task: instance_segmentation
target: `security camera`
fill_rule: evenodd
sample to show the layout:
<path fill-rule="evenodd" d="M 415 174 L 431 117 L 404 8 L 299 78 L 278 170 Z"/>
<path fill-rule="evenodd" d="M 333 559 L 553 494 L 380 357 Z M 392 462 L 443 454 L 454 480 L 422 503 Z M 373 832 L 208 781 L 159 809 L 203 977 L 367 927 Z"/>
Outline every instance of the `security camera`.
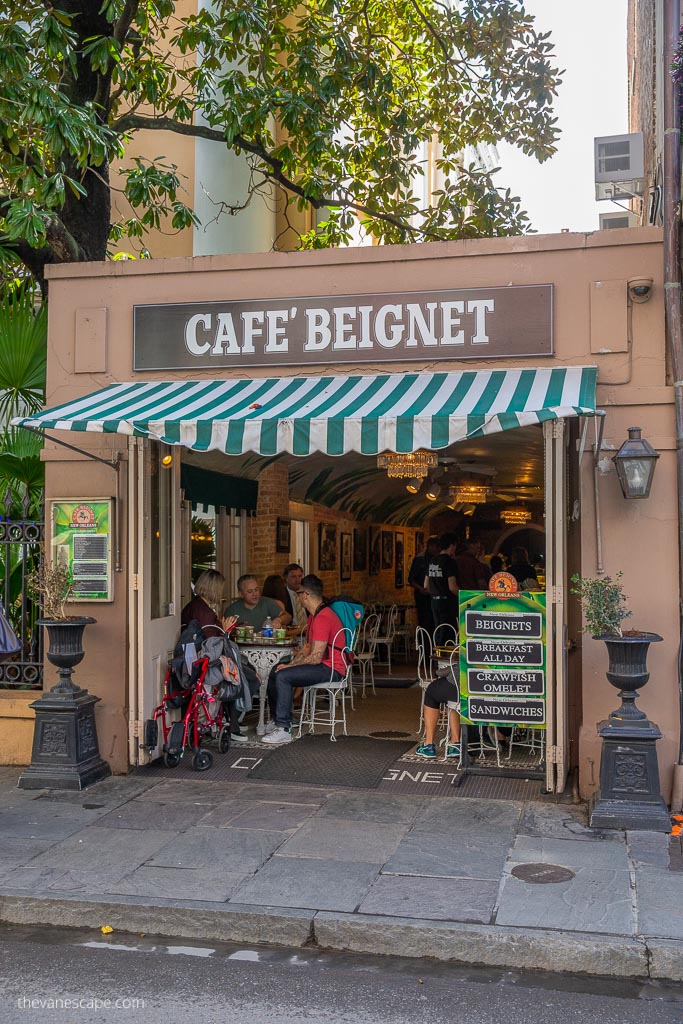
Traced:
<path fill-rule="evenodd" d="M 651 296 L 653 287 L 653 279 L 644 277 L 633 278 L 628 280 L 628 294 L 632 302 L 637 303 L 643 303 L 649 300 Z"/>

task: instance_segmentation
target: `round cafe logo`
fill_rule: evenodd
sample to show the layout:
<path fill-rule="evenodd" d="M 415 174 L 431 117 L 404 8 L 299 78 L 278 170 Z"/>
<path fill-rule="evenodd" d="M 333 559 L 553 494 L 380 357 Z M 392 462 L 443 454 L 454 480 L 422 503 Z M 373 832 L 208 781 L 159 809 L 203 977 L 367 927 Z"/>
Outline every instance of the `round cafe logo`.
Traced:
<path fill-rule="evenodd" d="M 516 579 L 512 574 L 503 571 L 497 573 L 492 576 L 489 582 L 489 592 L 501 595 L 516 593 L 518 590 L 518 584 Z"/>
<path fill-rule="evenodd" d="M 89 527 L 95 525 L 95 515 L 92 507 L 85 504 L 80 504 L 72 511 L 72 525 L 76 527 Z"/>

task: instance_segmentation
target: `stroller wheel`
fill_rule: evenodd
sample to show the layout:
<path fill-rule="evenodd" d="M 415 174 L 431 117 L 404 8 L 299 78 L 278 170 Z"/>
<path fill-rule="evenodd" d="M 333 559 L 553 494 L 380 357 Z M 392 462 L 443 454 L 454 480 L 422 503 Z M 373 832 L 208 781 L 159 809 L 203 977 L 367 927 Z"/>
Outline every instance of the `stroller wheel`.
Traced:
<path fill-rule="evenodd" d="M 163 756 L 164 763 L 167 768 L 172 768 L 176 767 L 179 763 L 182 756 L 182 752 L 167 752 Z"/>
<path fill-rule="evenodd" d="M 213 762 L 213 755 L 207 749 L 199 749 L 194 755 L 192 759 L 192 768 L 197 771 L 204 771 L 210 768 Z"/>
<path fill-rule="evenodd" d="M 220 731 L 218 739 L 218 748 L 220 752 L 224 754 L 228 752 L 230 747 L 231 739 L 230 725 L 224 725 Z"/>

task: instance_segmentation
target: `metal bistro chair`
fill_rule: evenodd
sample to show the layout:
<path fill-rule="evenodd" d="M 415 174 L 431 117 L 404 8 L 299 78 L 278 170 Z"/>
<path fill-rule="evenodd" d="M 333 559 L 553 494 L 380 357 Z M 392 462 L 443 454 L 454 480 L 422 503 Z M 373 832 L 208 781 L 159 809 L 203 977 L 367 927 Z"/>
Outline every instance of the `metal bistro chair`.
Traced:
<path fill-rule="evenodd" d="M 398 614 L 397 606 L 394 603 L 388 610 L 386 621 L 386 629 L 384 633 L 378 633 L 375 639 L 375 647 L 385 646 L 387 654 L 388 675 L 391 676 L 391 654 L 395 636 L 397 614 Z M 384 664 L 384 661 L 380 662 L 377 658 L 377 664 Z"/>
<path fill-rule="evenodd" d="M 343 627 L 335 634 L 332 645 L 341 659 L 344 670 L 343 678 L 336 680 L 332 679 L 332 669 L 328 681 L 305 687 L 298 729 L 298 739 L 302 734 L 303 727 L 308 726 L 308 733 L 314 733 L 316 725 L 329 727 L 331 731 L 330 740 L 336 741 L 335 730 L 337 725 L 343 726 L 343 734 L 347 736 L 345 698 L 351 686 L 352 658 L 352 649 L 356 632 Z M 329 707 L 318 709 L 316 704 L 318 693 L 329 698 Z"/>
<path fill-rule="evenodd" d="M 361 678 L 360 683 L 362 687 L 362 698 L 366 697 L 366 678 L 368 671 L 373 694 L 376 694 L 374 676 L 374 661 L 376 649 L 376 639 L 380 624 L 380 615 L 373 613 L 365 617 L 357 632 L 358 639 L 355 651 L 354 668 L 356 664 L 360 670 Z M 353 685 L 350 692 L 353 693 Z"/>
<path fill-rule="evenodd" d="M 442 623 L 433 630 L 433 642 L 434 648 L 458 647 L 459 643 L 459 636 L 457 628 L 449 623 Z"/>
<path fill-rule="evenodd" d="M 419 736 L 422 732 L 424 717 L 424 703 L 425 691 L 435 677 L 433 673 L 433 651 L 431 635 L 425 628 L 417 626 L 415 636 L 415 643 L 418 655 L 417 672 L 418 681 L 422 692 L 421 696 L 420 717 L 418 729 Z"/>
<path fill-rule="evenodd" d="M 450 671 L 452 680 L 456 686 L 458 695 L 456 699 L 452 701 L 448 701 L 444 706 L 445 716 L 445 734 L 442 741 L 444 748 L 444 761 L 448 761 L 447 754 L 448 747 L 451 742 L 451 717 L 450 712 L 453 711 L 460 713 L 460 690 L 459 686 L 460 656 L 459 648 L 455 648 L 450 657 Z M 458 768 L 462 763 L 462 745 L 461 752 L 458 761 Z"/>

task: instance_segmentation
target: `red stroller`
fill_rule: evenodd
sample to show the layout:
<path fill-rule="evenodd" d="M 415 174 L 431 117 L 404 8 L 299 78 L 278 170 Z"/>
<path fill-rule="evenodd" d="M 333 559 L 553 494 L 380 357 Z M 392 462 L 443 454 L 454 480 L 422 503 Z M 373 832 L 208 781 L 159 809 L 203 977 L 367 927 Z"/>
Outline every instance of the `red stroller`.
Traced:
<path fill-rule="evenodd" d="M 156 751 L 159 741 L 159 722 L 161 726 L 162 747 L 164 763 L 170 768 L 178 765 L 187 747 L 192 750 L 192 768 L 201 772 L 211 767 L 214 755 L 202 746 L 202 741 L 216 738 L 221 754 L 229 750 L 231 734 L 225 699 L 221 693 L 223 683 L 222 676 L 209 678 L 209 670 L 216 662 L 201 650 L 204 640 L 201 630 L 194 632 L 189 639 L 187 635 L 192 623 L 182 635 L 164 681 L 164 696 L 150 719 L 146 721 L 143 748 L 151 754 Z M 181 717 L 179 721 L 172 721 L 172 712 L 180 708 Z M 199 657 L 193 660 L 199 646 Z"/>

